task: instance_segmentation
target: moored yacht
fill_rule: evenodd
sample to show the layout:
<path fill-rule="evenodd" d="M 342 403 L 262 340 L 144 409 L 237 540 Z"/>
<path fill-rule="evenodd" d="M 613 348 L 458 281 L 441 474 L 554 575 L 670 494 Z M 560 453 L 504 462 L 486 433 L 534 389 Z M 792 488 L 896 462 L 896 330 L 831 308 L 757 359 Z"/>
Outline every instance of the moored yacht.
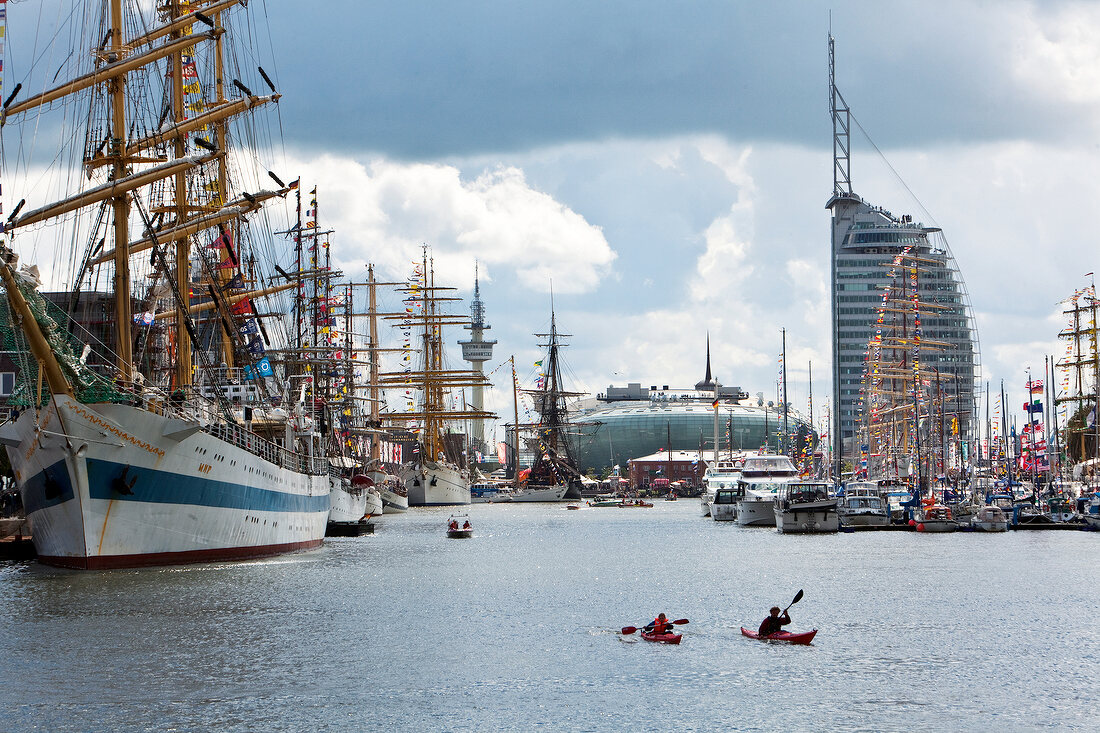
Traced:
<path fill-rule="evenodd" d="M 743 462 L 743 457 L 714 460 L 707 466 L 702 480 L 704 487 L 704 491 L 701 497 L 702 516 L 711 516 L 711 505 L 714 500 L 717 490 L 734 487 L 741 474 L 741 466 Z"/>
<path fill-rule="evenodd" d="M 1009 521 L 1004 511 L 1000 507 L 993 505 L 987 505 L 980 508 L 976 514 L 972 516 L 970 523 L 973 529 L 978 531 L 993 532 L 1004 532 L 1008 530 Z"/>
<path fill-rule="evenodd" d="M 710 515 L 716 521 L 733 521 L 737 519 L 737 509 L 742 489 L 737 486 L 727 488 L 722 488 L 716 489 L 714 497 L 710 504 Z"/>
<path fill-rule="evenodd" d="M 839 531 L 839 523 L 836 498 L 829 495 L 829 485 L 824 482 L 797 481 L 788 483 L 782 486 L 775 500 L 775 519 L 777 528 L 780 533 L 833 533 Z"/>
<path fill-rule="evenodd" d="M 888 511 L 879 492 L 878 482 L 868 481 L 849 482 L 844 488 L 842 497 L 838 498 L 838 513 L 841 526 L 886 526 L 889 522 Z"/>
<path fill-rule="evenodd" d="M 775 526 L 776 522 L 774 510 L 776 497 L 781 488 L 786 484 L 796 479 L 798 475 L 797 469 L 786 455 L 764 455 L 746 456 L 738 484 L 740 491 L 737 512 L 737 522 L 743 526 Z"/>

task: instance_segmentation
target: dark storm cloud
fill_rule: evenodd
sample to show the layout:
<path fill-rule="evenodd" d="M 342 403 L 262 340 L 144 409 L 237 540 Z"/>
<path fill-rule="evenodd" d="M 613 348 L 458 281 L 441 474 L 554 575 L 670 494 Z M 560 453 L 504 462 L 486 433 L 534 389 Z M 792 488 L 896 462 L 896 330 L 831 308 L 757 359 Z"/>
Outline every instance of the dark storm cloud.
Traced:
<path fill-rule="evenodd" d="M 287 133 L 301 143 L 381 152 L 396 157 L 421 158 L 517 150 L 575 140 L 713 132 L 731 137 L 819 144 L 828 139 L 827 80 L 828 7 L 821 3 L 712 1 L 683 3 L 649 0 L 594 2 L 367 2 L 338 0 L 311 4 L 293 13 L 272 2 L 267 9 L 280 62 L 281 87 L 294 91 L 284 108 Z M 1005 23 L 991 20 L 1031 11 L 1025 3 L 869 3 L 831 2 L 834 35 L 838 38 L 838 84 L 855 111 L 885 145 L 1028 136 L 1043 128 L 1044 108 L 1012 86 L 1004 71 L 1021 39 L 1005 36 Z"/>

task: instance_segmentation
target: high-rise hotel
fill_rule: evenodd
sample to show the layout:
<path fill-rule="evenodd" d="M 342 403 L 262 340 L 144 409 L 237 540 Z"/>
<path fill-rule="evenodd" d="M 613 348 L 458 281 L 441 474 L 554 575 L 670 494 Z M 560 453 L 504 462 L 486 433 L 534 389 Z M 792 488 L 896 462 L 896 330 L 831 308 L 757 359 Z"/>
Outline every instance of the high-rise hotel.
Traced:
<path fill-rule="evenodd" d="M 850 176 L 850 111 L 835 85 L 834 42 L 829 36 L 829 76 L 834 148 L 834 190 L 826 206 L 832 212 L 831 241 L 831 295 L 834 414 L 832 418 L 833 446 L 843 443 L 842 456 L 853 463 L 860 446 L 855 439 L 863 415 L 865 380 L 869 344 L 881 315 L 884 291 L 899 274 L 893 259 L 909 247 L 908 256 L 919 262 L 916 293 L 925 313 L 920 322 L 923 342 L 936 345 L 922 352 L 922 370 L 934 370 L 943 377 L 939 385 L 924 385 L 926 390 L 939 388 L 950 393 L 938 396 L 941 404 L 949 405 L 951 417 L 958 417 L 960 439 L 965 442 L 974 423 L 975 389 L 980 360 L 975 322 L 963 280 L 941 230 L 914 222 L 909 215 L 899 216 L 870 203 L 852 191 Z M 839 469 L 841 452 L 834 449 L 834 463 Z"/>

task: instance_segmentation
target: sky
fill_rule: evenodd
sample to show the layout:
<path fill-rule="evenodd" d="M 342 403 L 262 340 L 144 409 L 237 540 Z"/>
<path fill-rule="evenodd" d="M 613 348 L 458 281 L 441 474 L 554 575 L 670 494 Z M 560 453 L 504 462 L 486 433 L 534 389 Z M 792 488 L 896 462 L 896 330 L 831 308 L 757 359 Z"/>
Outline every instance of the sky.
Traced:
<path fill-rule="evenodd" d="M 828 102 L 828 34 L 836 38 L 836 81 L 855 118 L 851 172 L 854 191 L 870 202 L 943 229 L 967 284 L 978 325 L 984 379 L 1022 398 L 1028 367 L 1041 372 L 1045 354 L 1063 354 L 1061 302 L 1100 265 L 1091 215 L 1100 195 L 1100 2 L 931 1 L 858 3 L 609 0 L 602 2 L 374 2 L 334 0 L 299 7 L 255 0 L 250 5 L 280 94 L 281 158 L 270 166 L 317 189 L 323 224 L 335 230 L 332 254 L 347 275 L 358 277 L 372 261 L 387 279 L 407 277 L 423 243 L 430 245 L 439 280 L 470 296 L 476 259 L 495 351 L 487 370 L 515 354 L 520 378 L 532 382 L 540 356 L 533 333 L 546 331 L 552 306 L 570 345 L 565 355 L 572 387 L 594 393 L 629 382 L 687 387 L 702 378 L 707 335 L 718 380 L 774 399 L 782 330 L 786 329 L 788 391 L 796 408 L 806 409 L 812 362 L 815 416 L 828 400 L 830 365 L 828 298 L 832 133 Z M 487 401 L 510 421 L 510 378 L 501 368 Z"/>

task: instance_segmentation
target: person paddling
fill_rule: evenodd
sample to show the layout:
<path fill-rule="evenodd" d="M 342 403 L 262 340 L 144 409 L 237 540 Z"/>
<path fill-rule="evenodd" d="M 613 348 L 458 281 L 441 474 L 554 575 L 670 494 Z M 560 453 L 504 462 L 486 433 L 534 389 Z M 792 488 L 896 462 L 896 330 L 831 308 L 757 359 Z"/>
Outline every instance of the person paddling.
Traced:
<path fill-rule="evenodd" d="M 672 623 L 668 621 L 665 613 L 660 613 L 658 617 L 654 619 L 652 623 L 646 627 L 646 630 L 656 634 L 662 634 L 672 632 Z"/>
<path fill-rule="evenodd" d="M 770 615 L 764 619 L 759 628 L 758 633 L 761 637 L 768 636 L 781 630 L 782 626 L 790 624 L 791 620 L 788 611 L 782 611 L 778 606 L 770 608 Z"/>

